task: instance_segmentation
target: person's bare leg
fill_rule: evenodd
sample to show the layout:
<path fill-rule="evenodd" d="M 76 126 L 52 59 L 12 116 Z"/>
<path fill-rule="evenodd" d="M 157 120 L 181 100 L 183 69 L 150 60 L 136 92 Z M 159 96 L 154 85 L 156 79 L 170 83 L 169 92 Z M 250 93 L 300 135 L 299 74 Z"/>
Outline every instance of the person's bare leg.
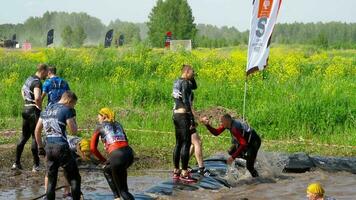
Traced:
<path fill-rule="evenodd" d="M 202 142 L 198 134 L 199 133 L 194 133 L 194 135 L 193 133 L 191 137 L 192 143 L 193 147 L 194 146 L 193 150 L 194 149 L 195 156 L 198 163 L 199 168 L 205 167 L 204 166 L 203 160 L 202 147 Z M 192 148 L 191 149 L 192 151 Z"/>
<path fill-rule="evenodd" d="M 195 150 L 193 143 L 192 142 L 190 149 L 190 157 L 194 154 Z M 192 140 L 193 142 L 193 139 Z"/>
<path fill-rule="evenodd" d="M 65 183 L 64 191 L 64 195 L 67 195 L 72 192 L 70 190 L 70 185 L 67 179 L 67 178 L 64 177 L 64 185 Z"/>
<path fill-rule="evenodd" d="M 48 183 L 48 176 L 46 174 L 45 179 L 45 191 L 47 191 Z"/>

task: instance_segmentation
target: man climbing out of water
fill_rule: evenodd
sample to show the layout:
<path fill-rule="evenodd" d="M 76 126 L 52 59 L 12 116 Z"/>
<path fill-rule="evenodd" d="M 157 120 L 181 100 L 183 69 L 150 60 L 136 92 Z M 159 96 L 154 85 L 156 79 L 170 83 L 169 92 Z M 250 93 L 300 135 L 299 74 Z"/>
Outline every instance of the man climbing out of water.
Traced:
<path fill-rule="evenodd" d="M 48 79 L 44 82 L 43 87 L 42 99 L 44 99 L 47 94 L 48 96 L 48 105 L 50 105 L 58 102 L 64 92 L 70 90 L 68 83 L 63 79 L 57 76 L 56 74 L 57 70 L 56 67 L 49 67 L 48 70 Z"/>
<path fill-rule="evenodd" d="M 119 122 L 115 121 L 115 114 L 111 109 L 107 108 L 103 108 L 99 111 L 98 118 L 99 123 L 91 139 L 90 149 L 93 154 L 101 161 L 105 164 L 104 168 L 104 175 L 114 195 L 115 199 L 133 200 L 134 196 L 129 192 L 127 182 L 127 169 L 132 165 L 134 157 L 134 153 L 130 146 L 129 146 L 127 137 L 125 132 L 122 126 Z M 105 149 L 109 156 L 108 160 L 101 155 L 101 154 L 97 149 L 99 138 L 99 136 L 104 144 Z"/>
<path fill-rule="evenodd" d="M 38 155 L 38 151 L 34 133 L 35 129 L 42 107 L 42 100 L 41 96 L 42 90 L 42 85 L 41 80 L 45 79 L 47 75 L 47 68 L 48 68 L 46 64 L 39 64 L 37 67 L 37 72 L 33 75 L 28 78 L 22 88 L 22 96 L 25 102 L 22 113 L 23 122 L 22 125 L 22 136 L 17 146 L 16 151 L 16 160 L 11 169 L 23 169 L 20 161 L 22 153 L 23 153 L 24 147 L 29 138 L 32 136 L 32 144 L 31 149 L 34 161 L 34 163 L 32 171 L 35 172 L 39 171 L 39 166 L 40 160 Z"/>
<path fill-rule="evenodd" d="M 191 105 L 192 86 L 190 82 L 194 77 L 194 73 L 192 67 L 188 65 L 183 65 L 181 72 L 182 72 L 181 77 L 174 82 L 173 87 L 174 108 L 173 109 L 173 120 L 175 127 L 175 131 L 176 143 L 173 154 L 174 169 L 173 174 L 173 180 L 181 180 L 188 183 L 193 183 L 197 181 L 192 178 L 188 170 L 189 157 L 190 157 L 189 153 L 191 144 L 191 131 L 195 129 L 195 123 Z M 180 161 L 182 165 L 182 170 L 180 170 Z"/>
<path fill-rule="evenodd" d="M 76 113 L 74 109 L 77 101 L 77 97 L 72 91 L 66 91 L 62 96 L 59 102 L 48 106 L 46 110 L 42 112 L 37 124 L 35 133 L 40 155 L 46 156 L 46 165 L 47 171 L 46 175 L 48 178 L 48 185 L 46 191 L 46 198 L 49 200 L 55 199 L 55 191 L 57 182 L 59 166 L 64 169 L 64 174 L 71 186 L 71 191 L 73 200 L 79 200 L 81 195 L 81 178 L 77 164 L 70 150 L 67 138 L 66 126 L 68 127 L 71 133 L 75 135 L 77 132 L 77 126 L 75 118 L 76 117 Z M 46 144 L 46 146 L 44 150 L 41 135 L 42 129 L 44 129 Z"/>
<path fill-rule="evenodd" d="M 198 168 L 198 173 L 205 176 L 209 176 L 213 174 L 209 171 L 209 170 L 205 168 L 203 160 L 202 146 L 202 142 L 195 126 L 194 128 L 190 130 L 191 134 L 191 142 L 192 144 L 190 148 L 190 157 L 194 154 L 198 164 L 199 170 Z M 195 114 L 195 110 L 193 108 L 194 94 L 193 90 L 196 90 L 197 88 L 197 84 L 195 79 L 196 75 L 196 74 L 193 70 L 193 76 L 191 80 L 190 81 L 190 86 L 192 90 L 191 96 L 190 98 L 193 115 Z M 182 95 L 178 96 L 181 97 L 181 96 Z"/>
<path fill-rule="evenodd" d="M 325 194 L 325 192 L 323 188 L 320 183 L 313 183 L 309 185 L 306 192 L 307 192 L 307 196 L 308 200 L 335 200 L 335 199 L 331 197 L 327 197 L 323 194 Z"/>
<path fill-rule="evenodd" d="M 229 150 L 230 157 L 227 160 L 227 164 L 230 165 L 234 160 L 234 159 L 239 157 L 246 160 L 246 167 L 250 172 L 252 177 L 259 177 L 258 173 L 254 167 L 254 165 L 257 155 L 259 149 L 261 144 L 261 139 L 257 134 L 255 130 L 250 127 L 245 123 L 238 120 L 232 118 L 230 114 L 226 114 L 220 117 L 221 125 L 217 129 L 213 128 L 210 124 L 210 120 L 206 117 L 202 117 L 201 121 L 213 135 L 217 136 L 221 134 L 225 129 L 229 130 L 232 136 L 236 141 L 235 148 Z"/>

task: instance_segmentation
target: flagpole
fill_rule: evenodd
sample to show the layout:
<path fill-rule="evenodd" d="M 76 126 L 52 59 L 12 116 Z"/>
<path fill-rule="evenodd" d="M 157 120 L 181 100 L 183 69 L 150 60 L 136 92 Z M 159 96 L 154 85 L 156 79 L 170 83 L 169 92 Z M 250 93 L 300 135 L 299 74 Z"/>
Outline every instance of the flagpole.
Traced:
<path fill-rule="evenodd" d="M 246 107 L 246 103 L 247 89 L 247 74 L 246 76 L 245 83 L 244 92 L 243 107 L 243 121 L 245 121 Z"/>

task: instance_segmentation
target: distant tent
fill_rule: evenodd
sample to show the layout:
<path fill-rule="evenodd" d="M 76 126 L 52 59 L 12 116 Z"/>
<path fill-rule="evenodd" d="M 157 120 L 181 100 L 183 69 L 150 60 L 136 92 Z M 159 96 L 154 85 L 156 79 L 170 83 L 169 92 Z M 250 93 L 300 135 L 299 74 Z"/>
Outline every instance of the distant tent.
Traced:
<path fill-rule="evenodd" d="M 110 30 L 106 33 L 104 47 L 107 48 L 111 46 L 111 44 L 113 37 L 113 29 Z"/>
<path fill-rule="evenodd" d="M 53 45 L 54 35 L 54 29 L 50 29 L 47 34 L 47 46 L 51 45 L 52 43 Z"/>

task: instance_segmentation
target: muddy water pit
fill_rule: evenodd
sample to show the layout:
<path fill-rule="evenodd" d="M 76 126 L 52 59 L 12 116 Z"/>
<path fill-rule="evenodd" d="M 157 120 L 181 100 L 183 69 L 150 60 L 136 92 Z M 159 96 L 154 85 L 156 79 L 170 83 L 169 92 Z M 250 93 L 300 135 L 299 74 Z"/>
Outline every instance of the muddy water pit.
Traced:
<path fill-rule="evenodd" d="M 334 197 L 339 200 L 342 199 L 349 200 L 356 199 L 356 175 L 348 172 L 328 172 L 317 169 L 306 173 L 282 173 L 278 159 L 271 159 L 271 157 L 265 157 L 262 152 L 259 156 L 257 166 L 261 176 L 260 178 L 252 179 L 247 171 L 242 168 L 233 168 L 225 166 L 226 173 L 220 175 L 232 186 L 231 188 L 223 187 L 216 190 L 202 189 L 202 187 L 198 187 L 201 183 L 185 187 L 180 184 L 172 184 L 170 180 L 170 175 L 169 170 L 155 170 L 151 169 L 143 170 L 133 170 L 129 171 L 130 175 L 128 181 L 130 191 L 136 194 L 137 199 L 147 199 L 150 197 L 160 199 L 244 199 L 255 200 L 274 199 L 306 199 L 305 190 L 308 184 L 315 181 L 321 182 L 325 187 L 327 195 Z M 25 170 L 20 173 L 17 173 L 8 169 L 3 169 L 0 173 L 0 199 L 31 199 L 44 193 L 43 181 L 44 175 L 43 171 L 37 174 Z M 91 170 L 81 169 L 82 181 L 82 190 L 86 199 L 96 199 L 101 200 L 108 199 L 112 199 L 112 195 L 104 177 L 99 169 Z M 173 192 L 168 195 L 164 195 L 157 190 L 156 194 L 149 193 L 148 196 L 141 195 L 153 188 L 159 184 L 167 191 Z M 216 172 L 220 172 L 224 163 L 211 163 L 211 167 L 219 168 Z M 57 193 L 57 199 L 61 199 L 64 190 L 59 190 Z M 63 180 L 61 172 L 58 186 L 63 185 Z"/>

